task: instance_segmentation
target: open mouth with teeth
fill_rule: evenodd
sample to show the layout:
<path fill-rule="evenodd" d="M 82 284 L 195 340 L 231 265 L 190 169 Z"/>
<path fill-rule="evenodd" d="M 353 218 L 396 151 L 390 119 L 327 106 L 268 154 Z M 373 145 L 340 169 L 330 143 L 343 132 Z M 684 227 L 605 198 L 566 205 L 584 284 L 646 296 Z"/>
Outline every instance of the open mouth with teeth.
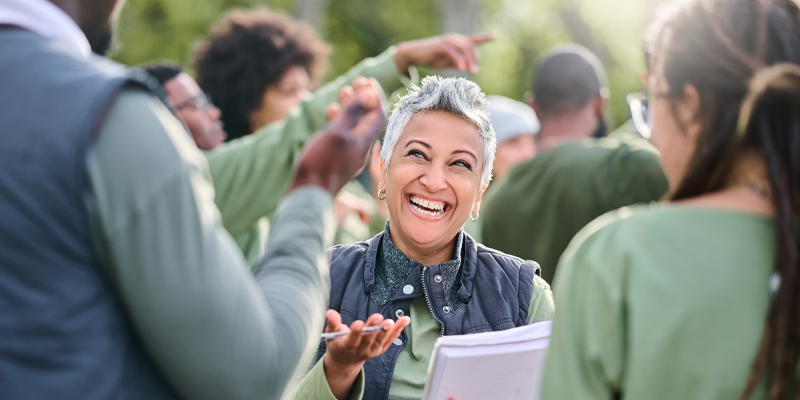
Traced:
<path fill-rule="evenodd" d="M 408 196 L 408 201 L 412 209 L 420 214 L 433 217 L 437 217 L 443 215 L 450 207 L 447 203 L 427 200 L 414 196 Z"/>

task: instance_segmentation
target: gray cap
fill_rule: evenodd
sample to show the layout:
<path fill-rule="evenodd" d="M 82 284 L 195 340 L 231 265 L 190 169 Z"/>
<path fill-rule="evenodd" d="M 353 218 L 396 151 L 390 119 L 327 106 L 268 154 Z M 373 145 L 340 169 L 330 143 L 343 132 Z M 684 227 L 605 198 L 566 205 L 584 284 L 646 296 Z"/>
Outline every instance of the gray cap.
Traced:
<path fill-rule="evenodd" d="M 495 131 L 497 144 L 521 134 L 537 134 L 540 129 L 540 123 L 534 111 L 529 105 L 503 96 L 494 95 L 492 96 L 487 96 L 488 103 L 487 110 L 489 113 L 490 121 Z"/>

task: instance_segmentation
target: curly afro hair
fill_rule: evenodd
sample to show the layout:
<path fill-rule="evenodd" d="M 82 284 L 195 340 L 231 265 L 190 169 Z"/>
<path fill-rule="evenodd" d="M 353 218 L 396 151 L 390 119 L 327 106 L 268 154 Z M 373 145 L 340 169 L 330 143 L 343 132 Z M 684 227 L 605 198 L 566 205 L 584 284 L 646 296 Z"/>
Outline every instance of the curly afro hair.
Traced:
<path fill-rule="evenodd" d="M 213 100 L 215 105 L 220 109 L 229 140 L 246 135 L 253 131 L 249 114 L 261 107 L 263 93 L 271 85 L 277 83 L 286 71 L 293 66 L 301 66 L 307 71 L 314 85 L 318 83 L 327 68 L 330 47 L 320 39 L 313 28 L 286 15 L 262 9 L 251 11 L 234 10 L 224 17 L 218 25 L 212 29 L 210 38 L 199 43 L 195 48 L 194 66 L 198 84 Z"/>

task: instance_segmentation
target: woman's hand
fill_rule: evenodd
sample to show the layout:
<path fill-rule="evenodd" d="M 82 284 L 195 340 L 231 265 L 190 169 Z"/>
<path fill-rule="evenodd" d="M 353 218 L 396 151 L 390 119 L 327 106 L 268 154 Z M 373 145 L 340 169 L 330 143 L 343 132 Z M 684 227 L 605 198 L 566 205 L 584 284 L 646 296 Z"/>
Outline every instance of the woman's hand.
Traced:
<path fill-rule="evenodd" d="M 462 71 L 477 72 L 477 45 L 486 41 L 495 39 L 497 34 L 475 35 L 464 35 L 453 33 L 426 39 L 405 42 L 398 44 L 395 58 L 399 71 L 406 73 L 410 65 L 423 65 L 439 69 L 454 68 Z"/>
<path fill-rule="evenodd" d="M 324 360 L 324 368 L 327 382 L 334 396 L 340 400 L 346 399 L 349 394 L 353 384 L 366 360 L 376 357 L 384 353 L 410 322 L 410 318 L 406 316 L 399 318 L 396 322 L 390 319 L 385 319 L 379 314 L 374 314 L 367 319 L 366 323 L 361 321 L 354 321 L 349 328 L 342 323 L 340 314 L 333 310 L 328 310 L 326 314 L 328 321 L 325 332 L 350 332 L 347 336 L 326 340 L 327 351 Z M 384 327 L 383 331 L 374 334 L 362 335 L 362 329 L 366 326 L 375 326 L 380 325 Z"/>

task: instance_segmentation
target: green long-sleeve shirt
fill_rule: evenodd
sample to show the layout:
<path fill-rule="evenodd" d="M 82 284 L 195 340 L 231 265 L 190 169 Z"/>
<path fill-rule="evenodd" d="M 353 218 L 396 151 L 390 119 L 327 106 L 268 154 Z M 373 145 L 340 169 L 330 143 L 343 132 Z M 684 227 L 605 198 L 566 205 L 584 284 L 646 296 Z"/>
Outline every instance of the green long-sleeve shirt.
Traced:
<path fill-rule="evenodd" d="M 377 57 L 365 59 L 346 73 L 314 92 L 312 96 L 304 100 L 282 120 L 266 126 L 252 134 L 222 145 L 206 154 L 211 175 L 216 193 L 215 201 L 220 211 L 224 226 L 234 239 L 252 266 L 260 257 L 268 234 L 269 224 L 266 219 L 271 216 L 287 189 L 294 172 L 294 167 L 303 145 L 315 132 L 327 125 L 326 109 L 329 104 L 337 102 L 339 89 L 360 76 L 375 78 L 386 93 L 390 94 L 410 83 L 410 79 L 399 71 L 394 56 L 396 49 L 392 47 Z"/>
<path fill-rule="evenodd" d="M 206 161 L 182 126 L 157 99 L 138 89 L 125 89 L 111 106 L 107 118 L 87 157 L 89 184 L 85 195 L 95 246 L 106 274 L 117 293 L 132 327 L 155 365 L 181 399 L 279 399 L 298 365 L 304 373 L 317 345 L 328 294 L 328 263 L 323 251 L 331 244 L 333 229 L 330 194 L 316 187 L 301 188 L 288 195 L 276 213 L 272 239 L 254 278 L 230 235 L 222 227 L 212 185 L 206 179 Z"/>
<path fill-rule="evenodd" d="M 623 398 L 631 400 L 668 399 L 683 400 L 738 399 L 745 385 L 762 336 L 770 301 L 770 282 L 774 261 L 774 219 L 766 216 L 683 205 L 628 207 L 605 215 L 584 228 L 570 244 L 559 263 L 555 294 L 558 302 L 549 352 L 544 370 L 542 400 L 578 400 Z M 766 399 L 762 385 L 752 399 Z"/>

